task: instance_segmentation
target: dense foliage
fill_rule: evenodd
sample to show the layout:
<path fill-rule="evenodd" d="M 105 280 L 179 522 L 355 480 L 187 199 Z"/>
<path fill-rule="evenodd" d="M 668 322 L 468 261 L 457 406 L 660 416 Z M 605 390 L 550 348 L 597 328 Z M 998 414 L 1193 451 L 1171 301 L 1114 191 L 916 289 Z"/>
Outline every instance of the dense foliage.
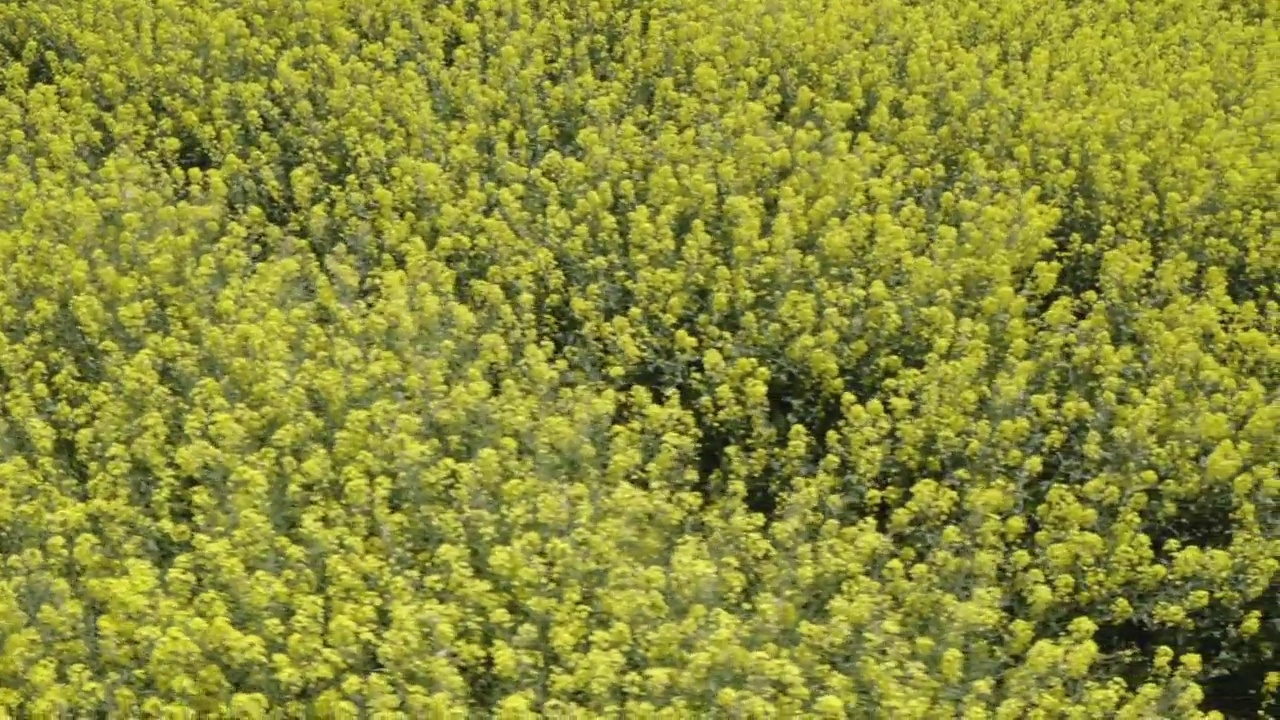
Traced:
<path fill-rule="evenodd" d="M 1280 223 L 1280 46 L 1274 1 L 1136 0 L 2 0 L 0 25 L 0 704 L 19 714 L 442 717 L 466 715 L 591 717 L 1188 718 L 1273 712 L 1280 675 Z"/>

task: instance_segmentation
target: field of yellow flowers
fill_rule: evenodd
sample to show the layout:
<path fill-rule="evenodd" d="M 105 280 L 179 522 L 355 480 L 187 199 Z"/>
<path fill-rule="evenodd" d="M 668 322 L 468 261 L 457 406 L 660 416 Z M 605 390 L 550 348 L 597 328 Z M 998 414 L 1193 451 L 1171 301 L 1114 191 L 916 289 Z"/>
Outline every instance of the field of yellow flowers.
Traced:
<path fill-rule="evenodd" d="M 1277 713 L 1280 660 L 1280 7 L 1262 0 L 0 0 L 0 717 L 669 718 L 1249 718 Z"/>

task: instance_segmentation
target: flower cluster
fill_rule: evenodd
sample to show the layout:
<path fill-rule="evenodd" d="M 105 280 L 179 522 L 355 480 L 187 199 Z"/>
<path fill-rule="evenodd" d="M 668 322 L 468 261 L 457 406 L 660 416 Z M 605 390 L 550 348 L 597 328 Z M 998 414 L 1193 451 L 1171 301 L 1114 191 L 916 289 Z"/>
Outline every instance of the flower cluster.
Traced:
<path fill-rule="evenodd" d="M 1280 374 L 1280 37 L 1266 2 L 1063 0 L 1037 2 L 758 0 L 47 0 L 0 5 L 0 716 L 245 717 L 566 717 L 1219 718 L 1274 706 L 1280 683 Z"/>

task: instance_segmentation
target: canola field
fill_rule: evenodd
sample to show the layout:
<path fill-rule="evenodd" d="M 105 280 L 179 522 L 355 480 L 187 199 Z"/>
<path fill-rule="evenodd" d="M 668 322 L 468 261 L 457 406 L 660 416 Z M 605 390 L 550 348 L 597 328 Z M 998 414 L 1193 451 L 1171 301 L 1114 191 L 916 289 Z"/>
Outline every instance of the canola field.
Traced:
<path fill-rule="evenodd" d="M 1274 717 L 1280 710 L 1280 8 L 1263 0 L 0 0 L 0 718 L 829 718 L 1010 720 Z"/>

